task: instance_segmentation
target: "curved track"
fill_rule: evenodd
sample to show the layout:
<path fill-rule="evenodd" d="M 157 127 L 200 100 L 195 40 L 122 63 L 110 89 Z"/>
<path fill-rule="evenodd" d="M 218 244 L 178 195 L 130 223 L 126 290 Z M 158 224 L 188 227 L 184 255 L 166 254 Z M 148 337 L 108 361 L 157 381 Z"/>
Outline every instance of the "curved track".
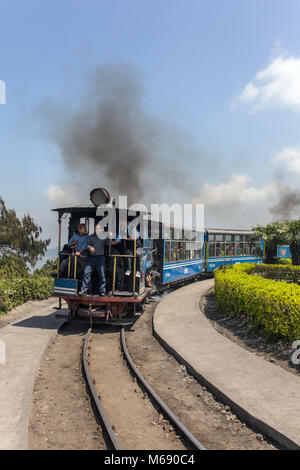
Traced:
<path fill-rule="evenodd" d="M 199 450 L 205 450 L 204 446 L 195 438 L 192 434 L 181 422 L 177 417 L 167 406 L 161 399 L 152 387 L 147 382 L 137 368 L 131 358 L 127 348 L 124 328 L 120 328 L 120 337 L 121 345 L 126 361 L 134 375 L 151 398 L 157 405 L 166 418 L 173 423 L 177 430 L 184 438 L 187 443 L 192 447 Z M 117 450 L 123 450 L 120 443 L 107 416 L 96 391 L 89 368 L 89 361 L 88 344 L 92 328 L 90 328 L 85 339 L 83 350 L 83 365 L 88 385 L 96 406 L 98 412 L 105 427 L 110 440 L 113 446 Z"/>
<path fill-rule="evenodd" d="M 90 391 L 92 395 L 98 412 L 104 425 L 113 446 L 117 450 L 123 450 L 112 427 L 106 414 L 99 398 L 96 391 L 89 369 L 89 365 L 87 349 L 88 345 L 89 338 L 93 328 L 89 328 L 88 332 L 85 339 L 83 347 L 83 365 L 85 374 Z"/>

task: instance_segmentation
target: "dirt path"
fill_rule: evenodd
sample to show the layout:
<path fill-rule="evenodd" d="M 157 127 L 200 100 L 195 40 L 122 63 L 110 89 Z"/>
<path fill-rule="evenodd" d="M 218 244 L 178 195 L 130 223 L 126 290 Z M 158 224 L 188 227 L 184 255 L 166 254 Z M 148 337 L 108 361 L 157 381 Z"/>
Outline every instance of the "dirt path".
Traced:
<path fill-rule="evenodd" d="M 95 382 L 95 386 L 105 411 L 115 431 L 123 449 L 130 450 L 184 450 L 185 448 L 173 430 L 153 406 L 133 379 L 124 361 L 120 346 L 120 337 L 119 328 L 114 331 L 109 327 L 93 332 L 90 343 L 90 371 Z"/>
<path fill-rule="evenodd" d="M 29 429 L 29 449 L 80 449 L 97 450 L 106 449 L 100 425 L 96 422 L 89 397 L 86 390 L 85 382 L 82 376 L 81 355 L 82 346 L 87 328 L 83 328 L 80 324 L 64 326 L 54 337 L 45 352 L 38 371 L 35 382 Z"/>

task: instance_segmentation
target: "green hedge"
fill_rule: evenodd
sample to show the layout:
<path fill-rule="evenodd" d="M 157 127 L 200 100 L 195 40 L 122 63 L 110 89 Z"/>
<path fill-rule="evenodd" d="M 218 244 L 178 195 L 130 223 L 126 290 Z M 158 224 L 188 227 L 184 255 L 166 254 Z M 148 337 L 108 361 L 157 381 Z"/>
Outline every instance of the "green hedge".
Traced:
<path fill-rule="evenodd" d="M 282 281 L 283 280 L 289 282 L 296 282 L 294 283 L 300 282 L 300 266 L 284 265 L 279 265 L 259 264 L 255 264 L 253 269 L 250 271 L 261 276 L 267 279 L 270 279 Z"/>
<path fill-rule="evenodd" d="M 215 287 L 217 307 L 219 311 L 228 314 L 239 315 L 237 316 L 246 315 L 252 323 L 258 327 L 263 327 L 267 334 L 282 338 L 286 340 L 292 340 L 300 338 L 300 286 L 294 283 L 282 282 L 264 278 L 254 273 L 261 271 L 260 274 L 270 271 L 262 265 L 246 264 L 242 264 L 220 268 L 215 271 Z M 283 265 L 279 268 L 285 268 Z"/>
<path fill-rule="evenodd" d="M 5 313 L 17 306 L 29 300 L 42 299 L 50 297 L 53 291 L 53 279 L 48 277 L 38 277 L 28 276 L 30 277 L 18 278 L 12 278 L 0 279 L 0 313 Z"/>

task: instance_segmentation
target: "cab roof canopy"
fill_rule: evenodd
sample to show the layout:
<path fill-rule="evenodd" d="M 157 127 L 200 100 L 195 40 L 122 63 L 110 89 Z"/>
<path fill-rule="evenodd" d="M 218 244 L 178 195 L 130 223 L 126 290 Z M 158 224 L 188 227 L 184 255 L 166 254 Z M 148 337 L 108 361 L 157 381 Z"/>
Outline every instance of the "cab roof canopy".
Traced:
<path fill-rule="evenodd" d="M 60 218 L 65 214 L 69 214 L 77 218 L 97 218 L 102 216 L 97 214 L 97 210 L 101 210 L 103 214 L 108 214 L 115 211 L 118 213 L 126 210 L 125 209 L 121 209 L 114 207 L 108 207 L 102 206 L 104 207 L 86 206 L 75 206 L 71 207 L 68 207 L 51 209 L 55 212 L 58 212 Z M 148 213 L 140 211 L 136 211 L 129 209 L 131 210 L 127 210 L 127 216 L 132 217 L 136 217 L 141 214 L 147 215 Z"/>

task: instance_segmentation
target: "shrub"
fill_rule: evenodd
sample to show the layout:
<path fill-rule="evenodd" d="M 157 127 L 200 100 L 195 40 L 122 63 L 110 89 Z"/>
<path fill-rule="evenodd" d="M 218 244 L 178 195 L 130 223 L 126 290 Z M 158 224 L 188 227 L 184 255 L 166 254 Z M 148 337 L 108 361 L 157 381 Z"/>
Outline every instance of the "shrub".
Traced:
<path fill-rule="evenodd" d="M 52 277 L 56 277 L 57 273 L 57 260 L 52 261 L 48 260 L 47 261 L 40 269 L 36 269 L 33 274 L 35 276 Z"/>
<path fill-rule="evenodd" d="M 290 258 L 279 258 L 278 260 L 278 264 L 287 265 L 292 265 L 292 259 Z"/>
<path fill-rule="evenodd" d="M 42 299 L 50 297 L 53 291 L 53 279 L 51 276 L 55 263 L 47 263 L 40 270 L 36 270 L 35 275 L 30 275 L 25 261 L 14 253 L 6 252 L 0 256 L 0 313 L 5 313 L 17 306 L 29 300 Z"/>
<path fill-rule="evenodd" d="M 29 275 L 28 269 L 25 261 L 19 256 L 11 252 L 4 252 L 0 257 L 0 278 L 24 277 L 28 277 Z"/>
<path fill-rule="evenodd" d="M 300 280 L 300 266 L 286 265 L 279 265 L 257 264 L 252 271 L 253 273 L 258 274 L 266 279 L 270 279 L 282 281 L 293 282 L 298 283 Z"/>
<path fill-rule="evenodd" d="M 5 313 L 17 306 L 29 300 L 44 299 L 51 296 L 53 289 L 53 279 L 48 277 L 37 277 L 29 276 L 22 278 L 14 278 L 0 279 L 0 312 Z"/>
<path fill-rule="evenodd" d="M 258 327 L 263 327 L 267 334 L 282 338 L 286 340 L 292 340 L 300 337 L 300 288 L 297 284 L 293 283 L 280 282 L 265 278 L 260 275 L 255 275 L 256 271 L 262 269 L 261 273 L 271 272 L 263 265 L 244 264 L 225 267 L 215 270 L 215 287 L 217 307 L 222 312 L 239 316 L 246 315 L 251 322 Z M 279 268 L 286 268 L 284 265 Z"/>

